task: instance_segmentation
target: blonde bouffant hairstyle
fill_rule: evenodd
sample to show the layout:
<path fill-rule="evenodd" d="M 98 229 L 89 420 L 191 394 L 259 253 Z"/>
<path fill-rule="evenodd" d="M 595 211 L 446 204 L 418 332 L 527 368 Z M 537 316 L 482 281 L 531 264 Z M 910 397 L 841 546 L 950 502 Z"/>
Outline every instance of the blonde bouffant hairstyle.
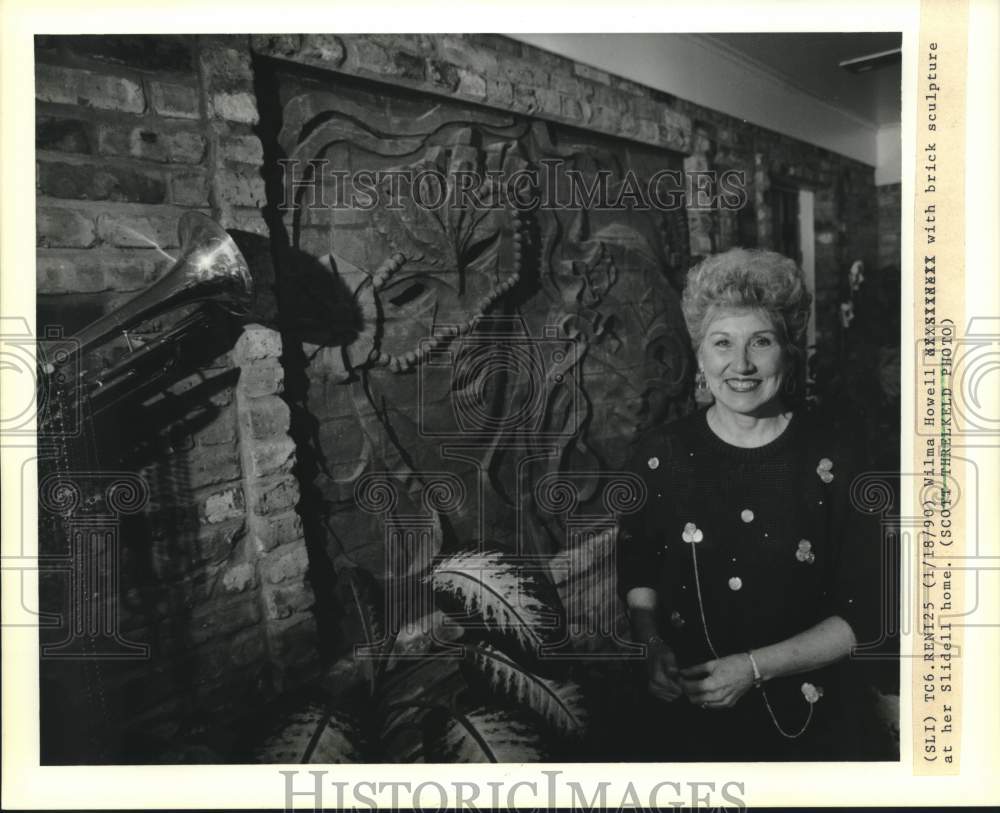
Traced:
<path fill-rule="evenodd" d="M 695 352 L 703 342 L 708 326 L 719 312 L 746 309 L 757 310 L 766 313 L 775 327 L 780 341 L 792 365 L 790 373 L 798 374 L 805 359 L 805 336 L 809 320 L 812 297 L 806 286 L 803 272 L 794 261 L 776 252 L 754 249 L 733 248 L 725 252 L 707 257 L 689 271 L 682 301 L 682 309 Z"/>

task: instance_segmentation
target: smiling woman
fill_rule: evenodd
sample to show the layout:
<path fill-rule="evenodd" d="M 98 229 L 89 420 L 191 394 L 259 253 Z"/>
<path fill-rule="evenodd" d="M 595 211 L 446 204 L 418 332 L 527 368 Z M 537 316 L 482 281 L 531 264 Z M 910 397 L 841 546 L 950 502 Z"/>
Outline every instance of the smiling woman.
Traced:
<path fill-rule="evenodd" d="M 732 413 L 768 417 L 761 411 L 788 407 L 802 372 L 804 357 L 804 339 L 810 312 L 811 296 L 806 287 L 803 273 L 793 261 L 777 253 L 736 248 L 706 259 L 690 272 L 684 294 L 683 306 L 685 318 L 699 362 L 699 387 L 708 387 L 717 404 L 717 411 L 730 418 Z"/>
<path fill-rule="evenodd" d="M 627 604 L 635 640 L 647 645 L 648 686 L 652 705 L 644 717 L 648 758 L 682 760 L 886 759 L 873 747 L 860 689 L 847 659 L 856 646 L 879 639 L 880 533 L 876 518 L 851 506 L 849 487 L 855 473 L 854 456 L 799 408 L 794 395 L 810 301 L 799 267 L 774 252 L 735 250 L 707 259 L 689 273 L 682 306 L 699 364 L 698 383 L 714 400 L 707 409 L 650 433 L 640 443 L 631 469 L 647 483 L 647 505 L 623 524 L 620 547 L 621 592 Z"/>
<path fill-rule="evenodd" d="M 786 369 L 785 353 L 776 330 L 767 315 L 753 310 L 719 312 L 712 322 L 709 333 L 698 352 L 699 371 L 716 402 L 714 412 L 734 418 L 738 415 L 759 418 L 768 417 L 769 411 L 780 410 L 783 405 L 779 395 Z"/>

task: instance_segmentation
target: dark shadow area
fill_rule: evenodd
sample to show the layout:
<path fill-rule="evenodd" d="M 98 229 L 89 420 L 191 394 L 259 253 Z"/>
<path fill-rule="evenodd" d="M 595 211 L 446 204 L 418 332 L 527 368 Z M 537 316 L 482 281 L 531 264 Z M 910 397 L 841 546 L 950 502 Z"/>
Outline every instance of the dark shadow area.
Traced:
<path fill-rule="evenodd" d="M 225 538 L 209 540 L 199 533 L 198 501 L 189 471 L 197 434 L 216 421 L 229 406 L 240 370 L 219 368 L 217 359 L 233 348 L 242 324 L 211 304 L 167 311 L 135 327 L 132 351 L 121 336 L 112 337 L 69 365 L 73 375 L 39 377 L 45 407 L 39 417 L 39 482 L 64 481 L 79 493 L 77 504 L 39 502 L 39 549 L 42 560 L 38 607 L 54 621 L 40 629 L 41 759 L 42 764 L 118 764 L 156 761 L 168 747 L 173 732 L 209 727 L 216 710 L 194 680 L 205 650 L 195 650 L 192 595 L 205 589 L 193 575 L 201 565 L 226 556 Z M 138 513 L 116 513 L 110 483 L 141 481 L 148 487 L 149 503 Z M 77 329 L 90 322 L 94 309 L 62 308 L 58 316 L 39 306 L 40 331 L 56 317 Z M 158 703 L 170 709 L 168 730 L 150 730 L 135 711 Z M 85 615 L 101 630 L 96 637 L 81 628 L 81 596 L 99 616 Z M 92 561 L 98 569 L 81 587 L 79 565 Z M 90 537 L 81 560 L 77 538 L 92 532 L 104 536 Z M 243 535 L 237 526 L 231 537 L 233 544 Z M 149 647 L 145 656 L 137 650 L 140 643 Z"/>
<path fill-rule="evenodd" d="M 255 129 L 262 142 L 264 159 L 261 174 L 265 182 L 266 204 L 262 212 L 270 237 L 270 249 L 275 275 L 277 322 L 283 345 L 284 397 L 290 408 L 290 435 L 296 443 L 296 462 L 293 472 L 299 484 L 300 500 L 296 508 L 301 518 L 309 560 L 308 579 L 315 595 L 314 612 L 317 624 L 319 653 L 327 664 L 344 650 L 339 621 L 344 612 L 337 599 L 337 575 L 327 549 L 327 534 L 323 522 L 326 506 L 315 479 L 326 467 L 318 436 L 318 421 L 308 408 L 309 380 L 303 342 L 332 347 L 341 346 L 355 338 L 361 326 L 361 318 L 352 295 L 345 285 L 315 258 L 294 248 L 280 209 L 285 193 L 285 179 L 279 161 L 285 157 L 276 139 L 282 127 L 282 110 L 273 62 L 254 55 L 252 66 L 260 121 Z"/>

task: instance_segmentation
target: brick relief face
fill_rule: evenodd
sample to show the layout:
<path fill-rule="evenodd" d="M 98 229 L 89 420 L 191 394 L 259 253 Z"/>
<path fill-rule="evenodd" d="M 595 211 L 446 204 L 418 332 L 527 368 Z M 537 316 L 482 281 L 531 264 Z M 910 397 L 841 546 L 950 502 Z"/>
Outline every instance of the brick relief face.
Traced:
<path fill-rule="evenodd" d="M 420 537 L 437 553 L 444 547 L 483 546 L 550 555 L 566 551 L 566 519 L 538 506 L 533 486 L 552 472 L 580 477 L 583 514 L 590 499 L 600 515 L 601 476 L 621 469 L 631 441 L 649 423 L 688 411 L 690 350 L 674 286 L 689 260 L 685 211 L 628 207 L 573 205 L 573 193 L 606 183 L 610 202 L 618 200 L 629 177 L 645 184 L 657 171 L 682 167 L 679 154 L 545 122 L 337 76 L 326 81 L 303 77 L 281 65 L 276 80 L 282 125 L 275 137 L 285 163 L 284 200 L 297 206 L 282 217 L 289 247 L 279 274 L 284 312 L 303 341 L 308 386 L 299 406 L 315 429 L 309 443 L 317 461 L 312 482 L 333 557 L 343 554 L 380 577 L 386 572 L 385 527 L 394 518 L 359 511 L 354 488 L 365 474 L 389 471 L 400 495 L 395 515 L 425 515 L 421 497 L 431 472 L 459 477 L 467 497 L 457 509 L 430 517 L 438 531 Z M 540 174 L 530 193 L 554 206 L 522 211 L 509 195 L 511 178 L 547 160 L 553 169 Z M 364 178 L 367 192 L 351 200 L 353 179 Z M 455 205 L 462 183 L 471 205 Z M 450 183 L 443 195 L 432 184 L 442 177 Z M 429 183 L 422 191 L 410 183 L 422 177 Z M 597 539 L 576 529 L 574 539 Z M 601 568 L 591 555 L 585 567 Z"/>

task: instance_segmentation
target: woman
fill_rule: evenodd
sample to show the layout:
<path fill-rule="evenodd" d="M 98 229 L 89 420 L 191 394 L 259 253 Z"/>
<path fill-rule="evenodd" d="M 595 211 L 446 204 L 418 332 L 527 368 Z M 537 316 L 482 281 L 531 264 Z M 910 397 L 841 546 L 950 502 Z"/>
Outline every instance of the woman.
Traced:
<path fill-rule="evenodd" d="M 799 409 L 791 395 L 801 374 L 810 297 L 797 264 L 773 252 L 736 249 L 707 259 L 690 271 L 682 305 L 698 362 L 697 385 L 712 394 L 711 406 L 644 436 L 631 468 L 647 483 L 645 508 L 627 519 L 620 534 L 621 584 L 636 641 L 647 645 L 648 691 L 657 701 L 650 732 L 650 758 L 750 760 L 865 758 L 857 701 L 844 674 L 853 647 L 879 639 L 880 535 L 877 519 L 852 507 L 848 491 L 855 470 L 842 438 L 829 437 Z"/>

